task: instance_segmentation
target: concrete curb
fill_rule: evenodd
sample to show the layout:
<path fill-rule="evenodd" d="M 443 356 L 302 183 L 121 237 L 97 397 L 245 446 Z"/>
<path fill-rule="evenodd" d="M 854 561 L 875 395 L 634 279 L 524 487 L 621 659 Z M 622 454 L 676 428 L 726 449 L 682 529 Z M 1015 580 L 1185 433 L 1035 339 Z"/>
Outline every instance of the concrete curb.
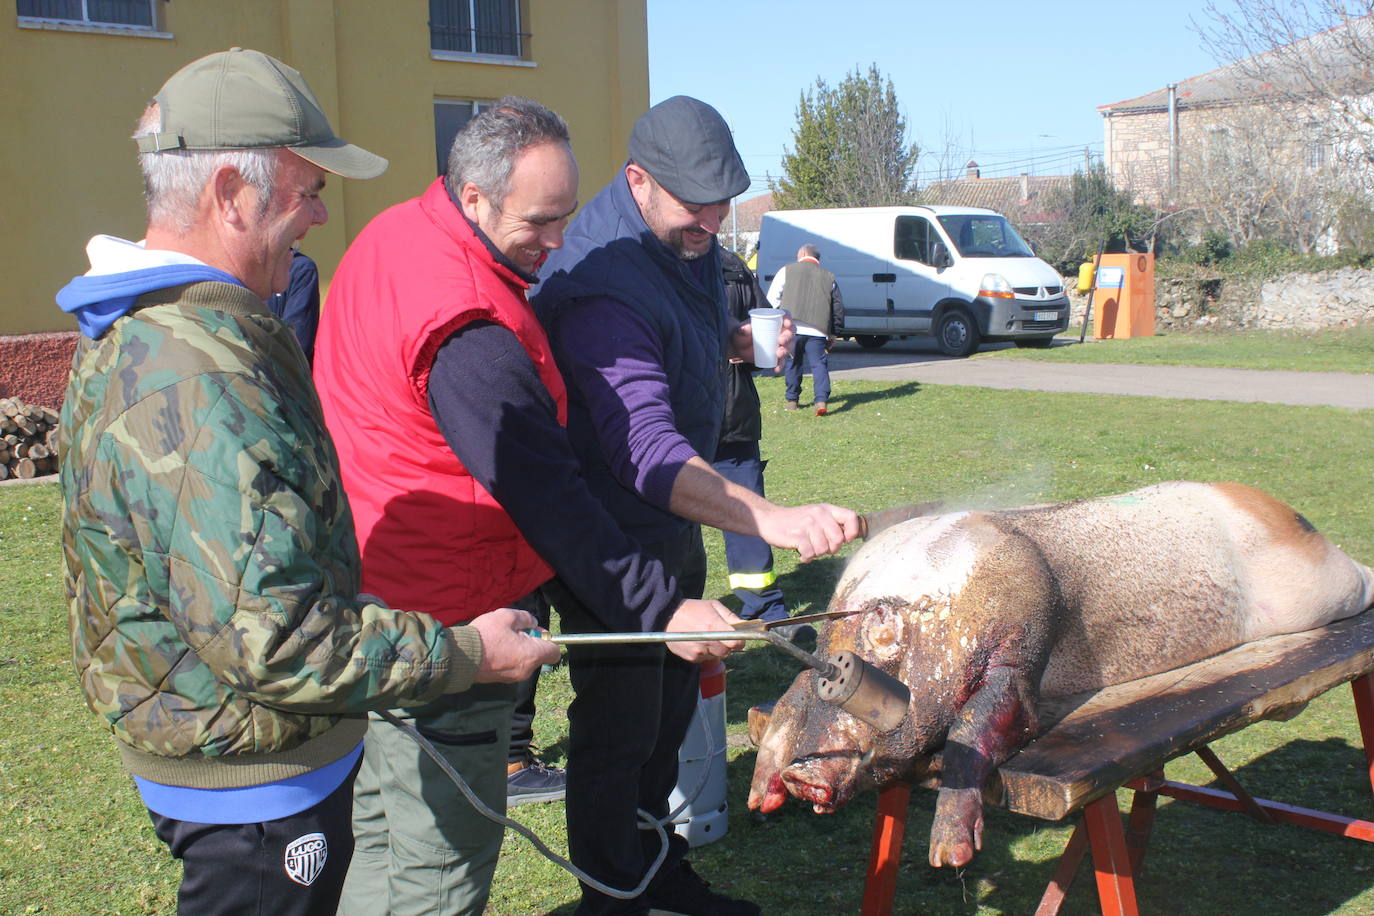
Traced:
<path fill-rule="evenodd" d="M 1305 406 L 1331 406 L 1352 409 L 1374 409 L 1374 374 L 1206 368 L 1202 367 L 1064 363 L 979 358 L 955 359 L 932 352 L 934 343 L 913 339 L 891 343 L 876 351 L 864 350 L 849 342 L 838 342 L 831 355 L 830 368 L 833 377 L 883 381 L 912 380 L 934 384 L 1092 394 L 1271 403 Z"/>

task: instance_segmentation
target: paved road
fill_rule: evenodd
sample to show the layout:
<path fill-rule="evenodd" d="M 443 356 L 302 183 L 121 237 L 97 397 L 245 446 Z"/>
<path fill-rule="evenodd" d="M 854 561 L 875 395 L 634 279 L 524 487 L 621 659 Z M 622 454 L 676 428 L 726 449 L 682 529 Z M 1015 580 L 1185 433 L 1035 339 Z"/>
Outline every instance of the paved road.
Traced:
<path fill-rule="evenodd" d="M 988 358 L 954 359 L 940 355 L 930 339 L 914 338 L 890 342 L 878 350 L 864 350 L 851 342 L 837 342 L 829 364 L 835 377 L 883 381 L 915 380 L 926 383 L 1012 389 L 1307 405 L 1325 405 L 1356 409 L 1374 409 L 1374 374 L 1248 370 L 1192 367 L 1062 363 Z M 1091 340 L 1082 346 L 1097 346 Z"/>

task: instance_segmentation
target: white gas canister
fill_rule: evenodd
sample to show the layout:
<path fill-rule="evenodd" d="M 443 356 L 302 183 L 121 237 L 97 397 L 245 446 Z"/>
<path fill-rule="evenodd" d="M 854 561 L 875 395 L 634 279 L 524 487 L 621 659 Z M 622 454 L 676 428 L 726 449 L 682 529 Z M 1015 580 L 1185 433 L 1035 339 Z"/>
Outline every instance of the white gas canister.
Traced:
<path fill-rule="evenodd" d="M 728 808 L 726 798 L 726 733 L 725 729 L 726 671 L 724 664 L 718 661 L 711 665 L 703 665 L 700 674 L 700 690 L 696 712 L 679 751 L 678 781 L 670 797 L 669 810 L 674 812 L 701 785 L 700 791 L 672 821 L 676 833 L 686 839 L 692 848 L 722 839 L 728 829 Z"/>

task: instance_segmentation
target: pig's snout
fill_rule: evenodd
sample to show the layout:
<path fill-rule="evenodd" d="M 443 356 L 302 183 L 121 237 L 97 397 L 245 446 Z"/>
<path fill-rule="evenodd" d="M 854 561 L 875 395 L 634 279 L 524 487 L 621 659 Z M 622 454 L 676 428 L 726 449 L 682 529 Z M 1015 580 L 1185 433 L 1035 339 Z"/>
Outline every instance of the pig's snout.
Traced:
<path fill-rule="evenodd" d="M 787 793 L 781 773 L 776 773 L 768 779 L 763 791 L 752 791 L 748 803 L 748 807 L 766 814 L 776 810 L 784 803 L 787 797 Z"/>
<path fill-rule="evenodd" d="M 831 813 L 846 804 L 856 794 L 862 758 L 868 754 L 855 751 L 810 756 L 792 763 L 782 771 L 782 780 L 790 795 L 811 803 L 816 813 Z"/>

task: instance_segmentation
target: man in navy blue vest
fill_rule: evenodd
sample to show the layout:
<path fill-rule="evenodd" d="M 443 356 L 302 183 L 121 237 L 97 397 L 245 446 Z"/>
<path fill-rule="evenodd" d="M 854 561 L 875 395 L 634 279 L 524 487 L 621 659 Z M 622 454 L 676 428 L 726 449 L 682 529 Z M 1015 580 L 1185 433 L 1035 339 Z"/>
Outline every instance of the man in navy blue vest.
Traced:
<path fill-rule="evenodd" d="M 753 376 L 755 368 L 751 360 L 731 360 L 727 376 L 722 428 L 711 466 L 722 476 L 764 496 L 764 469 L 767 463 L 761 458 L 760 445 L 762 426 L 760 403 Z M 785 620 L 789 616 L 785 600 L 776 578 L 771 547 L 759 537 L 724 532 L 724 545 L 731 589 L 741 603 L 740 617 L 772 622 Z M 735 252 L 723 247 L 720 251 L 728 315 L 736 322 L 748 321 L 750 309 L 770 307 L 754 274 Z M 816 633 L 805 624 L 775 625 L 774 630 L 794 641 L 808 633 L 812 639 Z"/>
<path fill-rule="evenodd" d="M 706 574 L 699 524 L 761 537 L 775 547 L 797 549 L 803 561 L 835 552 L 859 532 L 854 512 L 828 503 L 784 508 L 718 475 L 709 464 L 719 437 L 728 356 L 753 357 L 748 324 L 737 329 L 727 317 L 716 233 L 733 197 L 750 183 L 725 122 L 715 109 L 695 99 L 677 95 L 653 107 L 638 120 L 631 134 L 627 166 L 578 215 L 544 266 L 535 306 L 568 386 L 568 432 L 589 485 L 624 529 L 675 574 L 685 595 L 701 596 Z M 698 668 L 657 646 L 576 646 L 567 653 L 576 698 L 569 710 L 568 833 L 572 861 L 598 880 L 623 890 L 636 886 L 659 851 L 655 832 L 637 830 L 636 808 L 663 819 L 676 778 L 678 751 L 695 710 Z M 759 913 L 757 905 L 713 892 L 683 859 L 686 843 L 676 836 L 668 856 L 644 895 L 621 901 L 584 884 L 578 914 L 646 914 L 650 908 L 717 916 Z M 565 632 L 598 631 L 595 616 L 568 594 L 554 596 Z"/>

